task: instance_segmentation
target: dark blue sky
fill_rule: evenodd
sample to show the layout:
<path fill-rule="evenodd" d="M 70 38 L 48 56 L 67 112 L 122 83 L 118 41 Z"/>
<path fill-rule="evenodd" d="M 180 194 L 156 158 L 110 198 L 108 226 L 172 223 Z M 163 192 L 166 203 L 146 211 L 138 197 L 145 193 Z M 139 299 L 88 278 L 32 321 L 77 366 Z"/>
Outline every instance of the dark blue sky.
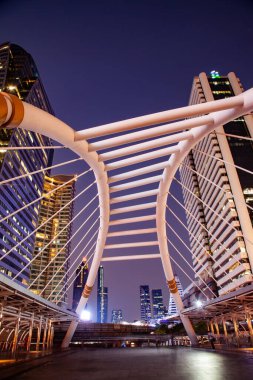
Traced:
<path fill-rule="evenodd" d="M 202 71 L 209 72 L 214 69 L 225 75 L 230 71 L 236 71 L 246 89 L 253 87 L 252 63 L 253 55 L 252 45 L 253 37 L 253 1 L 239 0 L 188 1 L 184 0 L 103 0 L 77 1 L 55 0 L 47 1 L 26 0 L 20 1 L 10 0 L 2 1 L 0 17 L 1 32 L 0 36 L 1 42 L 8 41 L 19 44 L 29 52 L 35 60 L 56 116 L 69 124 L 76 130 L 136 116 L 186 105 L 188 101 L 193 77 Z M 122 263 L 105 265 L 105 281 L 109 289 L 110 308 L 122 308 L 125 316 L 129 320 L 139 318 L 139 284 L 149 284 L 151 288 L 163 288 L 166 304 L 168 299 L 160 262 L 152 261 L 144 264 L 140 261 L 126 265 Z M 92 296 L 91 305 L 94 314 L 96 294 L 95 290 Z M 182 276 L 183 285 L 189 284 Z"/>

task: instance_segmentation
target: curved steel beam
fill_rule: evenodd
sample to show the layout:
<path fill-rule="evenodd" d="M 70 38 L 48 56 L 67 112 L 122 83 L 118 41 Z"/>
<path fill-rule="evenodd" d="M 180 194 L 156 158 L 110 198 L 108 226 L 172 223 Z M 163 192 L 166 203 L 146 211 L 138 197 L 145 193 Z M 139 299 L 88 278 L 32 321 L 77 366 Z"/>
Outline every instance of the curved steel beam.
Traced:
<path fill-rule="evenodd" d="M 185 141 L 179 142 L 179 151 L 171 156 L 169 160 L 169 165 L 164 169 L 163 178 L 160 183 L 158 196 L 157 197 L 157 204 L 156 217 L 158 238 L 162 263 L 168 286 L 172 294 L 181 318 L 187 333 L 193 345 L 198 344 L 197 338 L 188 317 L 182 315 L 183 304 L 176 285 L 173 272 L 168 248 L 166 227 L 165 220 L 168 193 L 173 179 L 181 163 L 195 145 L 211 132 L 220 126 L 245 114 L 249 113 L 253 108 L 253 90 L 249 90 L 240 95 L 239 95 L 243 100 L 241 106 L 234 109 L 225 110 L 209 114 L 213 120 L 212 124 L 195 128 L 191 132 L 192 138 Z M 249 255 L 253 265 L 253 245 L 248 242 L 248 249 Z M 245 230 L 244 235 L 247 238 L 251 241 L 251 234 L 252 230 Z M 249 217 L 246 209 L 245 217 Z"/>
<path fill-rule="evenodd" d="M 94 284 L 102 256 L 107 234 L 109 222 L 109 190 L 107 172 L 106 174 L 104 163 L 98 161 L 98 154 L 95 152 L 88 152 L 88 144 L 86 141 L 76 142 L 74 140 L 75 131 L 69 126 L 50 114 L 27 103 L 21 101 L 16 97 L 4 93 L 0 93 L 1 104 L 7 105 L 2 108 L 3 112 L 0 116 L 0 120 L 4 121 L 1 127 L 13 128 L 17 127 L 44 135 L 59 142 L 63 145 L 66 146 L 85 160 L 93 170 L 96 179 L 100 208 L 100 227 L 94 256 L 89 273 L 86 285 L 86 289 L 91 290 Z M 77 325 L 79 321 L 73 321 L 63 342 L 63 348 L 68 346 Z M 79 314 L 86 304 L 88 299 L 88 295 L 86 290 L 83 294 L 77 308 L 76 312 Z"/>

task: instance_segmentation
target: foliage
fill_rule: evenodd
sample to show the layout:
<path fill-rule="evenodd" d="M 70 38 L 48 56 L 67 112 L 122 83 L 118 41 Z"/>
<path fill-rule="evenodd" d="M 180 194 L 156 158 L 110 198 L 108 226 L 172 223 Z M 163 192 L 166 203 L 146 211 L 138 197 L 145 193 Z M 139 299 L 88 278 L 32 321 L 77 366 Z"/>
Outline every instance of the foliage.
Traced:
<path fill-rule="evenodd" d="M 197 335 L 204 335 L 208 333 L 207 329 L 207 325 L 205 321 L 200 321 L 198 322 L 194 325 L 194 329 Z"/>
<path fill-rule="evenodd" d="M 168 326 L 165 324 L 162 324 L 158 325 L 158 326 L 154 332 L 155 334 L 160 335 L 168 334 L 169 332 Z"/>

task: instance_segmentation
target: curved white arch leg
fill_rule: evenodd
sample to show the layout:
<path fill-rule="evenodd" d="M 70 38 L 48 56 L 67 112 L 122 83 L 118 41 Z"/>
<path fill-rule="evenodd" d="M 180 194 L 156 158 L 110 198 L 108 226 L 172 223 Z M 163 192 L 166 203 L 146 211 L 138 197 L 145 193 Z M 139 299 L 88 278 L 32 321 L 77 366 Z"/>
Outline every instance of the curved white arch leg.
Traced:
<path fill-rule="evenodd" d="M 16 97 L 1 93 L 0 96 L 0 106 L 6 101 L 3 120 L 14 116 L 14 119 L 8 127 L 13 128 L 18 127 L 27 130 L 39 133 L 57 141 L 72 150 L 85 160 L 90 166 L 93 169 L 97 185 L 100 209 L 100 228 L 94 256 L 91 266 L 87 283 L 77 309 L 77 313 L 81 313 L 87 301 L 89 293 L 88 289 L 91 290 L 95 280 L 103 252 L 107 234 L 109 222 L 109 194 L 108 177 L 103 163 L 98 161 L 98 154 L 95 152 L 88 152 L 88 144 L 86 141 L 76 142 L 74 140 L 75 131 L 69 126 L 50 114 L 27 103 L 21 101 Z M 74 333 L 78 322 L 73 321 L 62 344 L 65 347 L 67 347 Z M 15 102 L 14 108 L 10 100 Z"/>
<path fill-rule="evenodd" d="M 191 131 L 192 138 L 186 141 L 183 141 L 178 144 L 180 148 L 179 152 L 172 155 L 169 160 L 169 166 L 164 170 L 162 182 L 160 182 L 159 191 L 157 198 L 157 206 L 156 215 L 157 231 L 161 257 L 163 267 L 167 282 L 172 293 L 178 311 L 186 331 L 191 341 L 192 345 L 198 344 L 197 338 L 190 321 L 188 317 L 182 315 L 183 304 L 175 283 L 174 276 L 171 264 L 167 242 L 166 223 L 165 225 L 166 213 L 166 208 L 168 193 L 173 179 L 178 169 L 180 164 L 194 146 L 207 135 L 221 125 L 225 124 L 230 120 L 232 120 L 247 112 L 252 108 L 252 104 L 250 105 L 250 101 L 246 98 L 242 107 L 230 110 L 225 110 L 214 114 L 210 114 L 213 118 L 213 122 L 211 125 L 198 127 L 192 130 Z"/>

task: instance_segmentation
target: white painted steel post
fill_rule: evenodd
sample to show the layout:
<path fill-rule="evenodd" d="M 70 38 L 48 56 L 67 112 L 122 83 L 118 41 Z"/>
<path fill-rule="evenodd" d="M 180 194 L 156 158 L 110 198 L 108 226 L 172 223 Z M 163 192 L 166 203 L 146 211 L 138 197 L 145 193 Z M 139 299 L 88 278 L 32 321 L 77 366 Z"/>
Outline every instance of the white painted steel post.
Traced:
<path fill-rule="evenodd" d="M 21 312 L 20 310 L 17 316 L 16 324 L 15 326 L 13 339 L 12 346 L 12 354 L 15 354 L 17 349 L 18 341 L 19 330 L 20 324 Z"/>
<path fill-rule="evenodd" d="M 34 314 L 32 314 L 30 323 L 28 335 L 27 339 L 26 348 L 27 351 L 30 351 L 30 349 L 32 338 L 33 329 L 34 319 Z"/>
<path fill-rule="evenodd" d="M 39 351 L 40 347 L 41 334 L 42 322 L 42 316 L 40 316 L 39 324 L 37 330 L 37 336 L 36 347 L 36 351 Z"/>
<path fill-rule="evenodd" d="M 46 318 L 44 325 L 43 337 L 42 346 L 43 351 L 45 350 L 46 344 L 47 333 L 48 325 L 48 318 Z"/>

